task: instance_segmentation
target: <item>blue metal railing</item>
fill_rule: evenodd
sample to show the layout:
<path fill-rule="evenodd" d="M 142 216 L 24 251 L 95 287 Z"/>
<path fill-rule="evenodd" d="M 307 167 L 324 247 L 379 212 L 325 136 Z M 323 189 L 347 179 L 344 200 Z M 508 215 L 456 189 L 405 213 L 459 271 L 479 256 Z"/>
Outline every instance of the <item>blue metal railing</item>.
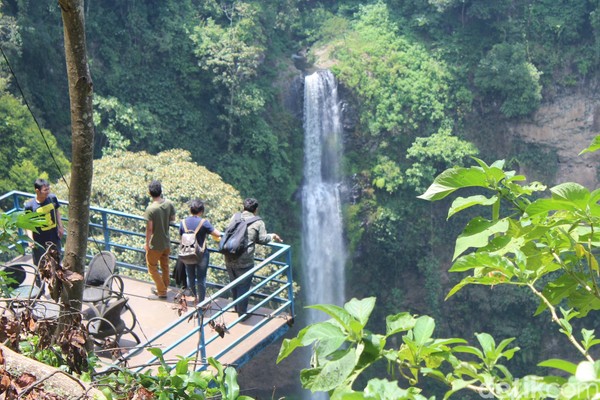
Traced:
<path fill-rule="evenodd" d="M 206 347 L 216 340 L 219 336 L 218 332 L 205 328 L 213 325 L 222 319 L 223 314 L 233 312 L 235 305 L 251 296 L 255 305 L 248 308 L 248 314 L 255 314 L 264 309 L 270 309 L 270 313 L 241 337 L 236 339 L 212 356 L 219 359 L 274 318 L 283 318 L 287 321 L 293 320 L 294 310 L 293 282 L 290 246 L 283 244 L 269 244 L 274 251 L 263 259 L 257 259 L 256 266 L 244 275 L 231 283 L 215 282 L 207 281 L 207 285 L 218 288 L 215 293 L 150 339 L 130 350 L 122 359 L 127 360 L 158 340 L 184 322 L 188 321 L 193 314 L 197 314 L 199 323 L 177 340 L 163 349 L 163 354 L 168 354 L 176 349 L 181 343 L 195 335 L 199 335 L 198 347 L 184 356 L 191 357 L 199 355 L 202 361 L 206 361 Z M 145 222 L 143 217 L 98 207 L 90 207 L 90 232 L 88 249 L 112 251 L 117 255 L 117 267 L 146 272 L 144 252 Z M 218 311 L 209 315 L 204 312 L 219 299 L 250 275 L 253 275 L 253 288 L 243 296 L 220 307 Z M 10 213 L 23 210 L 24 203 L 35 195 L 18 191 L 12 191 L 0 197 L 0 211 Z M 211 263 L 208 268 L 226 277 L 224 266 Z M 66 212 L 61 212 L 62 218 L 68 226 L 68 202 L 58 200 L 66 208 Z M 281 328 L 272 335 L 271 340 L 275 339 L 287 331 L 287 325 L 283 324 Z M 242 315 L 225 328 L 230 329 L 242 320 Z M 238 360 L 238 366 L 251 358 L 251 354 Z M 152 364 L 157 358 L 153 358 L 147 362 Z M 207 248 L 211 252 L 216 252 L 215 248 Z M 173 229 L 178 229 L 178 225 L 172 224 Z M 170 236 L 178 237 L 178 233 Z M 208 331 L 214 332 L 207 336 Z M 218 256 L 216 260 L 223 261 Z M 204 363 L 198 369 L 204 368 Z"/>
<path fill-rule="evenodd" d="M 257 303 L 248 309 L 247 315 L 257 315 L 265 306 L 271 311 L 268 315 L 260 314 L 263 318 L 242 336 L 234 340 L 211 357 L 219 359 L 269 322 L 274 318 L 284 318 L 290 325 L 294 314 L 293 287 L 290 245 L 272 244 L 276 251 L 259 263 L 251 270 L 233 282 L 226 285 L 175 321 L 146 342 L 135 347 L 122 357 L 126 361 L 148 347 L 156 343 L 175 328 L 182 324 L 187 322 L 196 315 L 200 323 L 173 343 L 163 348 L 163 356 L 170 355 L 180 344 L 198 334 L 199 344 L 195 349 L 184 356 L 189 357 L 200 356 L 201 362 L 197 369 L 204 369 L 206 365 L 206 348 L 213 342 L 221 337 L 218 331 L 212 327 L 222 319 L 224 314 L 233 312 L 236 304 L 253 295 L 259 294 Z M 259 277 L 259 282 L 248 292 L 234 301 L 229 302 L 212 313 L 206 312 L 216 305 L 216 300 L 233 288 L 250 275 L 258 276 L 257 274 L 268 270 L 270 275 Z M 240 322 L 245 314 L 223 327 L 228 330 Z M 285 325 L 273 334 L 280 337 L 288 329 L 289 325 Z M 150 365 L 157 361 L 158 357 L 152 357 L 143 364 Z M 238 366 L 242 364 L 247 360 L 242 359 L 237 361 Z M 277 285 L 273 288 L 266 288 L 273 283 Z M 138 371 L 145 368 L 139 366 Z"/>

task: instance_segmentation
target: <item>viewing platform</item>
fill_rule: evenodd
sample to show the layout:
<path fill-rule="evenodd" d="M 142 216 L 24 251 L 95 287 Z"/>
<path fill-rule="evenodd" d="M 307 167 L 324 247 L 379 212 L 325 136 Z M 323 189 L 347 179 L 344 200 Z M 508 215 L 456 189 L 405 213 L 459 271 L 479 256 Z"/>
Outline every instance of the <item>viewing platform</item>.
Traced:
<path fill-rule="evenodd" d="M 248 319 L 240 318 L 234 310 L 235 303 L 229 294 L 241 279 L 230 282 L 224 267 L 222 255 L 209 247 L 210 259 L 206 299 L 196 306 L 187 301 L 181 290 L 170 286 L 166 299 L 148 300 L 153 283 L 144 279 L 149 277 L 144 263 L 143 234 L 144 221 L 142 217 L 99 208 L 90 207 L 89 259 L 101 251 L 109 251 L 115 254 L 117 267 L 116 271 L 123 283 L 122 294 L 133 313 L 123 312 L 122 317 L 126 324 L 131 324 L 135 317 L 136 323 L 132 330 L 142 342 L 137 344 L 132 334 L 124 334 L 119 343 L 120 352 L 95 348 L 106 368 L 115 363 L 137 371 L 158 366 L 158 359 L 149 352 L 147 348 L 160 348 L 167 364 L 174 365 L 179 360 L 178 356 L 190 358 L 196 362 L 196 370 L 207 368 L 207 360 L 210 356 L 225 365 L 241 366 L 262 350 L 285 334 L 294 321 L 294 302 L 290 245 L 270 243 L 255 261 L 255 267 L 247 274 L 253 274 L 252 287 L 246 295 L 249 300 Z M 0 206 L 3 212 L 10 213 L 22 210 L 24 203 L 32 194 L 14 191 L 0 197 Z M 31 255 L 15 255 L 14 261 L 31 262 Z M 173 257 L 170 264 L 173 269 L 176 261 Z M 61 201 L 61 205 L 68 209 L 68 203 Z M 68 226 L 68 218 L 63 218 L 64 223 Z M 87 307 L 84 302 L 84 314 Z"/>

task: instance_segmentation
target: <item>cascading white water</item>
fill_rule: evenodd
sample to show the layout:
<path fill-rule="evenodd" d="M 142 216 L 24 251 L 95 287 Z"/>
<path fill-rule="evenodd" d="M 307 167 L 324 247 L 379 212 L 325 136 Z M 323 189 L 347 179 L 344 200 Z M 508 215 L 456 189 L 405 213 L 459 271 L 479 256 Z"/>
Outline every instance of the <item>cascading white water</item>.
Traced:
<path fill-rule="evenodd" d="M 340 186 L 339 165 L 342 152 L 342 131 L 336 81 L 332 73 L 326 70 L 316 72 L 305 78 L 304 103 L 305 158 L 304 169 L 304 184 L 302 192 L 303 204 L 303 235 L 304 287 L 307 305 L 322 304 L 344 305 L 345 300 L 345 275 L 344 271 L 346 258 L 343 236 L 343 229 L 339 190 Z M 310 310 L 307 323 L 312 323 L 326 318 L 325 314 Z"/>

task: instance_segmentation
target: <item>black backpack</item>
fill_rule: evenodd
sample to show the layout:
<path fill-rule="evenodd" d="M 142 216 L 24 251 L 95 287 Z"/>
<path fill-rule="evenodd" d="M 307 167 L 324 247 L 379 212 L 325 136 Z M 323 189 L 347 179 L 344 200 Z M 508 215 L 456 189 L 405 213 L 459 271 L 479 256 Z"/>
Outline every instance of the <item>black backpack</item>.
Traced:
<path fill-rule="evenodd" d="M 203 256 L 204 250 L 205 252 L 206 239 L 205 239 L 202 247 L 199 246 L 196 236 L 206 219 L 202 219 L 195 231 L 188 231 L 185 220 L 182 220 L 181 224 L 182 224 L 184 233 L 182 234 L 180 244 L 178 250 L 178 258 L 185 264 L 191 265 L 199 263 Z"/>
<path fill-rule="evenodd" d="M 232 221 L 225 230 L 220 242 L 219 243 L 219 252 L 226 255 L 240 256 L 248 247 L 248 243 L 247 226 L 256 221 L 261 220 L 261 218 L 257 216 L 252 217 L 245 220 L 241 219 L 241 213 L 236 213 Z"/>

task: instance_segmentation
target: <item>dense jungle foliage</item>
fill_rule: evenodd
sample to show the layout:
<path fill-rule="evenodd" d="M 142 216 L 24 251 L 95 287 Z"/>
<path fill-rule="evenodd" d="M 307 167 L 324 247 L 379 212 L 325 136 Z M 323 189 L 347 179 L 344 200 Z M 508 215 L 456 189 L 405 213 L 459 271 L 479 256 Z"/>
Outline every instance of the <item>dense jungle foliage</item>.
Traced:
<path fill-rule="evenodd" d="M 442 335 L 464 336 L 483 330 L 499 338 L 519 335 L 521 351 L 511 361 L 517 369 L 537 362 L 545 340 L 549 341 L 542 321 L 536 326 L 523 323 L 537 305 L 509 286 L 492 289 L 505 295 L 490 297 L 488 288 L 467 288 L 446 302 L 442 300 L 456 278 L 448 275 L 454 240 L 468 219 L 468 214 L 446 223 L 447 204 L 428 204 L 416 198 L 442 170 L 455 165 L 464 165 L 469 156 L 496 160 L 494 143 L 503 141 L 502 121 L 526 118 L 545 100 L 588 82 L 596 73 L 600 59 L 600 2 L 593 0 L 401 0 L 374 1 L 254 0 L 240 1 L 166 0 L 127 1 L 105 0 L 85 3 L 88 48 L 95 93 L 96 155 L 100 160 L 123 150 L 153 154 L 172 149 L 186 149 L 194 162 L 216 173 L 243 196 L 258 197 L 269 229 L 280 233 L 288 243 L 299 244 L 301 219 L 297 193 L 302 181 L 303 146 L 300 77 L 316 68 L 329 67 L 338 77 L 347 106 L 344 168 L 346 179 L 345 219 L 350 252 L 347 295 L 359 297 L 378 295 L 378 305 L 371 319 L 380 324 L 388 314 L 402 310 L 435 316 Z M 70 149 L 69 111 L 60 12 L 53 0 L 2 0 L 0 43 L 17 76 L 18 84 L 3 62 L 0 107 L 2 115 L 0 190 L 31 190 L 32 177 L 43 173 L 56 182 L 61 174 L 50 159 L 35 125 L 27 118 L 20 88 L 37 118 L 63 174 L 67 172 Z M 512 162 L 552 172 L 552 165 L 537 165 L 531 149 L 512 148 Z M 98 163 L 98 170 L 111 165 Z"/>

